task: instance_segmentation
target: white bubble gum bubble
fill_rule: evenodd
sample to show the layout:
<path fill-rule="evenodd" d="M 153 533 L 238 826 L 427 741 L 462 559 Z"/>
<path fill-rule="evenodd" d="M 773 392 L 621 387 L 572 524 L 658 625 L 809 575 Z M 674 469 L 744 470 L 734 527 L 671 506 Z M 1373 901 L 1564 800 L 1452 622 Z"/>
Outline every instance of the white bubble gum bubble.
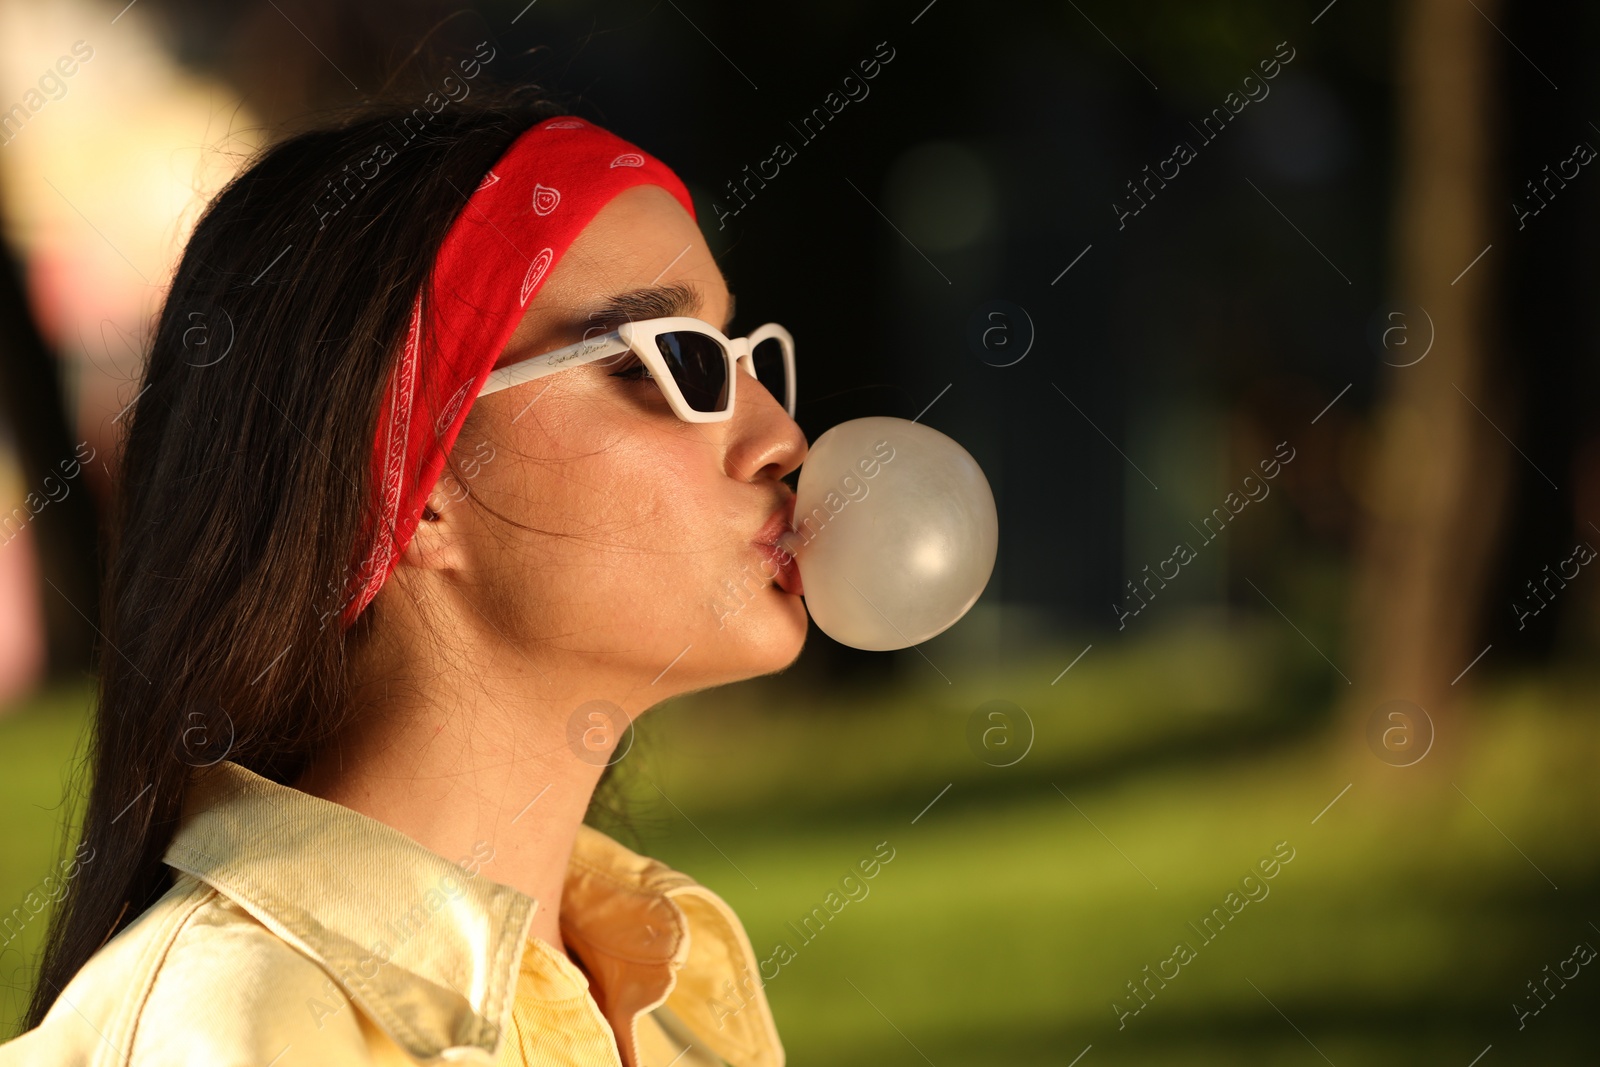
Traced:
<path fill-rule="evenodd" d="M 821 630 L 842 644 L 866 650 L 892 650 L 920 643 L 952 626 L 970 609 L 989 582 L 997 552 L 998 520 L 991 488 L 974 458 L 952 438 L 920 424 L 899 418 L 873 417 L 844 422 L 821 435 L 811 447 L 800 473 L 793 532 L 783 536 L 782 547 L 797 558 L 808 612 Z"/>

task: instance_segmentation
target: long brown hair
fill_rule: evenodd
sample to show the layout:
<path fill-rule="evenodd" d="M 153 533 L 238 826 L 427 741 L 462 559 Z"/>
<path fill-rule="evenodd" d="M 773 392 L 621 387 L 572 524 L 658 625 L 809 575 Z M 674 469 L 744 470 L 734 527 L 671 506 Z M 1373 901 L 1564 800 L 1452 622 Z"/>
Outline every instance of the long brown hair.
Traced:
<path fill-rule="evenodd" d="M 210 204 L 195 226 L 158 319 L 137 400 L 129 411 L 108 527 L 97 704 L 85 771 L 90 781 L 77 849 L 78 863 L 52 920 L 25 1024 L 36 1027 L 68 981 L 96 951 L 169 888 L 172 876 L 162 862 L 193 774 L 224 757 L 278 782 L 293 782 L 345 712 L 345 657 L 369 633 L 370 608 L 348 632 L 338 622 L 351 561 L 358 557 L 371 492 L 368 467 L 380 399 L 417 294 L 450 225 L 481 178 L 524 129 L 567 109 L 538 87 L 475 87 L 460 99 L 369 103 L 264 149 Z"/>

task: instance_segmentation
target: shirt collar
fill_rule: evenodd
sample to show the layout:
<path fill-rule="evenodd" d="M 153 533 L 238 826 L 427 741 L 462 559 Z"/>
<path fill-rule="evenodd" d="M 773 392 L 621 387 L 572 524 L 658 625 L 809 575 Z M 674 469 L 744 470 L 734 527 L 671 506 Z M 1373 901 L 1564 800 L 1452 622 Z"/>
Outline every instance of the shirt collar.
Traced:
<path fill-rule="evenodd" d="M 296 948 L 317 961 L 405 1052 L 424 1061 L 467 1046 L 494 1057 L 507 1033 L 537 900 L 477 873 L 481 857 L 468 856 L 453 864 L 399 831 L 354 810 L 272 781 L 225 760 L 193 783 L 164 862 L 211 885 Z M 630 1062 L 637 1062 L 637 1017 L 664 1003 L 712 1050 L 735 1067 L 783 1067 L 784 1057 L 747 935 L 736 915 L 715 893 L 653 858 L 637 854 L 590 826 L 580 825 L 564 884 L 560 921 L 564 937 L 602 989 L 605 1013 Z M 560 951 L 551 951 L 552 965 L 582 975 Z"/>
<path fill-rule="evenodd" d="M 627 1062 L 639 1063 L 636 1025 L 640 1015 L 663 1004 L 715 1053 L 734 1067 L 784 1067 L 784 1054 L 760 980 L 757 958 L 739 918 L 720 896 L 658 860 L 635 853 L 594 828 L 581 824 L 563 888 L 561 919 L 563 940 L 579 955 L 605 993 L 604 1011 L 619 1042 L 628 1048 Z"/>

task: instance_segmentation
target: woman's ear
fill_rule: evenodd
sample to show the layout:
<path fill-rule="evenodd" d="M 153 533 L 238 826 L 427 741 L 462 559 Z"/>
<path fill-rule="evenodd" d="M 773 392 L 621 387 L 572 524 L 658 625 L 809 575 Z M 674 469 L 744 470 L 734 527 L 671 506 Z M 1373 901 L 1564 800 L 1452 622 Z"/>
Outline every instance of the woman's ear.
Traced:
<path fill-rule="evenodd" d="M 416 529 L 401 558 L 400 564 L 426 570 L 457 570 L 465 565 L 463 523 L 466 518 L 465 496 L 452 496 L 449 488 L 458 484 L 448 470 L 441 475 L 429 494 Z"/>

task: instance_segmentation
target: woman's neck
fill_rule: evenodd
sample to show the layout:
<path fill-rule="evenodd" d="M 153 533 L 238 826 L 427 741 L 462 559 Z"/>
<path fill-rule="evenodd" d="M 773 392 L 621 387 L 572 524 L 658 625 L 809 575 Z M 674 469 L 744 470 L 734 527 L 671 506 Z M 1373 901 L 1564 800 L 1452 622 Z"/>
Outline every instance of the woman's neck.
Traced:
<path fill-rule="evenodd" d="M 514 655 L 494 656 L 488 646 L 478 646 L 488 661 L 470 665 L 436 663 L 421 655 L 387 655 L 384 663 L 363 662 L 355 670 L 369 680 L 354 685 L 351 712 L 338 736 L 324 746 L 295 786 L 390 825 L 446 859 L 476 864 L 476 872 L 537 899 L 532 933 L 564 951 L 559 922 L 563 884 L 577 834 L 607 757 L 574 750 L 570 742 L 572 713 L 594 693 L 575 685 L 557 686 L 555 674 L 541 674 Z"/>

